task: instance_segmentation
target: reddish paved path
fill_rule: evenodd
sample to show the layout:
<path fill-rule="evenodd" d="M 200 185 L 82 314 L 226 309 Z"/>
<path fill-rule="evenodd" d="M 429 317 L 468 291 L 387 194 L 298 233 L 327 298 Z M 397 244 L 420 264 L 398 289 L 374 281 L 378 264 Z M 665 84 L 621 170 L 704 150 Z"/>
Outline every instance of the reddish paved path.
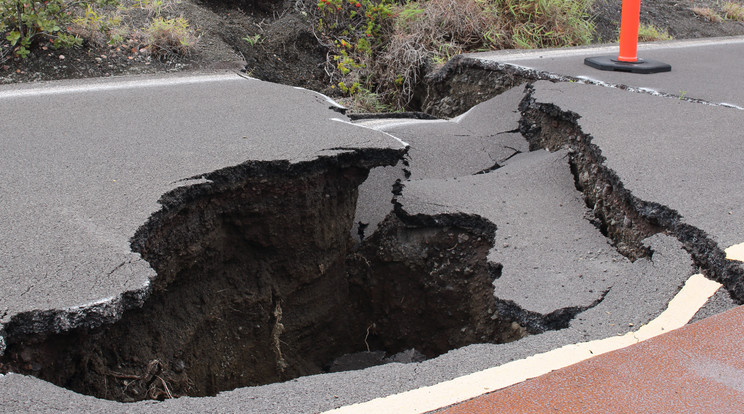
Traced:
<path fill-rule="evenodd" d="M 437 411 L 447 413 L 691 413 L 744 413 L 744 305 L 735 309 L 624 349 L 608 353 L 522 383 Z"/>

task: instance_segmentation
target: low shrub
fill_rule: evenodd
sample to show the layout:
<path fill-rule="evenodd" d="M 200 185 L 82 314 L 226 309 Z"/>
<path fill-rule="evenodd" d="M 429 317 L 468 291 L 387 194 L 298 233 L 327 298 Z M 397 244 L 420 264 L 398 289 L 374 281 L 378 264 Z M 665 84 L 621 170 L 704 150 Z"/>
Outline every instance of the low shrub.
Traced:
<path fill-rule="evenodd" d="M 156 17 L 151 21 L 149 26 L 145 30 L 145 41 L 151 54 L 160 58 L 171 58 L 175 55 L 188 56 L 193 50 L 198 39 L 190 28 L 188 22 L 185 18 L 181 17 L 167 19 L 162 17 Z"/>
<path fill-rule="evenodd" d="M 67 2 L 63 0 L 47 0 L 43 1 L 27 0 L 0 0 L 0 32 L 4 33 L 4 40 L 8 42 L 15 55 L 24 58 L 30 54 L 33 46 L 43 41 L 51 41 L 54 46 L 60 48 L 82 45 L 82 38 L 66 33 L 63 29 L 72 19 Z"/>
<path fill-rule="evenodd" d="M 156 57 L 172 57 L 176 55 L 190 55 L 198 39 L 185 17 L 164 17 L 161 13 L 170 10 L 177 0 L 98 0 L 90 1 L 58 0 L 0 0 L 0 29 L 4 39 L 0 39 L 0 50 L 5 51 L 9 46 L 15 55 L 24 58 L 28 56 L 36 45 L 51 42 L 55 48 L 65 48 L 82 45 L 86 42 L 97 46 L 130 44 L 146 46 Z M 135 21 L 142 22 L 143 18 L 148 22 L 145 28 L 135 26 Z"/>
<path fill-rule="evenodd" d="M 738 21 L 744 22 L 744 5 L 738 2 L 728 1 L 722 4 L 721 8 L 725 18 Z"/>
<path fill-rule="evenodd" d="M 693 7 L 691 10 L 694 14 L 708 21 L 713 22 L 721 22 L 724 20 L 723 17 L 714 10 L 710 8 L 704 7 Z"/>
<path fill-rule="evenodd" d="M 330 50 L 326 70 L 334 86 L 347 95 L 371 93 L 380 101 L 396 108 L 404 108 L 410 101 L 416 87 L 428 66 L 445 62 L 453 56 L 464 52 L 510 48 L 558 47 L 587 44 L 592 40 L 594 27 L 589 16 L 590 0 L 424 0 L 402 3 L 391 0 L 319 0 L 314 11 L 316 35 Z"/>

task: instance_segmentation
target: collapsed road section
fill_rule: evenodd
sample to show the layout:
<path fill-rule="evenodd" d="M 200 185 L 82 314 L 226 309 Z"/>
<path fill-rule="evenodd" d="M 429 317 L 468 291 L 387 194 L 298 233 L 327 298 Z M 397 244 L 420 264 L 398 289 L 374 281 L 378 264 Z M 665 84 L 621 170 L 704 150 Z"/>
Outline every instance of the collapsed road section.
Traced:
<path fill-rule="evenodd" d="M 737 243 L 741 237 L 740 228 L 744 214 L 744 197 L 739 191 L 731 191 L 731 183 L 743 182 L 740 152 L 743 144 L 734 119 L 740 118 L 739 110 L 626 92 L 615 89 L 576 84 L 540 82 L 528 88 L 527 95 L 520 105 L 522 116 L 520 129 L 532 148 L 558 149 L 567 146 L 572 152 L 571 167 L 576 177 L 576 184 L 599 220 L 601 230 L 617 243 L 618 250 L 631 258 L 645 254 L 640 239 L 662 231 L 676 237 L 707 276 L 723 284 L 737 301 L 744 301 L 744 270 L 738 262 L 726 259 L 725 249 Z M 624 117 L 628 123 L 608 124 L 601 120 L 608 114 Z M 672 114 L 668 118 L 648 120 L 646 115 L 658 111 Z M 598 100 L 604 104 L 601 110 L 596 109 Z M 591 98 L 583 91 L 592 88 Z"/>
<path fill-rule="evenodd" d="M 389 222 L 371 243 L 372 254 L 363 250 L 352 253 L 351 229 L 358 185 L 367 177 L 361 151 L 294 165 L 288 163 L 246 164 L 205 175 L 209 182 L 175 190 L 161 198 L 162 208 L 135 235 L 131 246 L 158 272 L 144 306 L 124 312 L 119 321 L 92 329 L 83 326 L 54 335 L 53 326 L 29 335 L 23 323 L 12 319 L 6 326 L 7 347 L 2 361 L 6 370 L 34 375 L 78 392 L 123 401 L 170 398 L 182 395 L 204 396 L 246 385 L 260 385 L 328 371 L 339 357 L 372 350 L 392 355 L 411 349 L 429 358 L 471 343 L 509 341 L 524 336 L 520 327 L 494 317 L 495 305 L 485 258 L 493 240 L 494 227 L 474 217 L 460 217 L 445 224 Z M 373 162 L 392 162 L 390 155 Z"/>
<path fill-rule="evenodd" d="M 27 168 L 44 165 L 57 175 L 28 174 L 31 188 L 3 211 L 6 226 L 19 221 L 25 231 L 8 228 L 11 239 L 29 253 L 50 252 L 34 263 L 36 274 L 23 267 L 30 258 L 16 255 L 2 275 L 7 287 L 20 280 L 24 292 L 7 300 L 3 318 L 1 371 L 32 375 L 77 392 L 120 401 L 211 395 L 239 387 L 261 385 L 324 372 L 358 368 L 389 361 L 419 361 L 474 343 L 503 343 L 524 337 L 525 328 L 500 315 L 490 286 L 498 271 L 485 261 L 496 229 L 488 221 L 472 215 L 454 215 L 426 220 L 391 216 L 368 242 L 356 251 L 350 236 L 359 187 L 372 167 L 396 164 L 408 148 L 390 135 L 349 124 L 326 98 L 309 92 L 238 78 L 206 78 L 186 84 L 154 83 L 154 91 L 141 91 L 138 84 L 102 86 L 99 107 L 126 105 L 119 99 L 142 92 L 153 100 L 136 108 L 145 120 L 160 121 L 157 106 L 170 104 L 160 128 L 127 131 L 105 123 L 104 113 L 90 113 L 104 135 L 58 116 L 33 132 L 16 125 L 18 151 L 43 148 L 48 133 L 56 139 L 41 153 L 22 156 L 34 160 Z M 223 125 L 205 116 L 193 118 L 172 97 L 175 84 L 247 125 Z M 253 102 L 273 94 L 298 103 L 291 111 Z M 37 209 L 38 221 L 22 221 L 25 208 L 54 203 L 60 203 L 46 210 Z M 81 93 L 77 89 L 59 90 L 52 98 L 61 104 Z M 17 164 L 4 182 L 18 182 L 26 172 Z M 147 197 L 168 186 L 155 211 Z M 16 98 L 33 105 L 33 91 Z M 282 123 L 285 116 L 295 117 L 293 126 Z M 34 301 L 37 296 L 52 298 L 47 304 Z M 36 246 L 43 233 L 54 237 Z M 231 95 L 238 104 L 216 98 Z M 144 225 L 136 221 L 152 210 Z M 57 286 L 73 290 L 66 296 Z"/>
<path fill-rule="evenodd" d="M 660 182 L 643 175 L 669 149 L 653 146 L 644 165 L 622 157 L 628 144 L 597 128 L 605 125 L 584 95 L 626 93 L 617 99 L 663 99 L 596 87 L 538 82 L 527 89 L 516 87 L 451 121 L 431 120 L 380 128 L 411 143 L 410 149 L 388 134 L 352 125 L 320 95 L 242 79 L 187 84 L 187 93 L 215 110 L 196 120 L 177 114 L 194 108 L 187 102 L 164 118 L 155 117 L 156 107 L 174 102 L 174 91 L 165 88 L 138 98 L 144 107 L 133 115 L 144 120 L 133 132 L 114 122 L 93 135 L 55 118 L 35 136 L 19 126 L 13 132 L 23 140 L 11 144 L 32 162 L 21 171 L 3 169 L 3 183 L 22 183 L 51 199 L 23 196 L 11 199 L 5 222 L 21 223 L 20 231 L 7 227 L 6 253 L 19 246 L 2 271 L 9 298 L 4 304 L 3 402 L 17 405 L 28 395 L 36 402 L 48 395 L 69 400 L 69 407 L 93 406 L 105 411 L 214 411 L 224 407 L 257 412 L 314 412 L 435 383 L 576 342 L 628 333 L 659 314 L 689 276 L 700 270 L 723 281 L 736 296 L 739 265 L 728 260 L 718 268 L 720 247 L 738 237 L 727 227 L 705 217 L 717 215 L 686 197 L 690 192 L 712 198 L 705 188 L 716 176 L 665 191 L 663 184 L 680 171 L 667 167 Z M 34 375 L 73 390 L 119 401 L 166 399 L 161 403 L 128 405 L 84 397 L 19 373 Z M 723 198 L 730 216 L 740 217 L 738 193 Z M 373 213 L 359 210 L 357 195 L 380 200 Z M 352 241 L 362 217 L 371 217 L 362 240 Z M 121 95 L 106 100 L 104 106 L 130 110 Z M 127 87 L 115 90 L 130 99 L 139 95 Z M 212 398 L 172 398 L 185 395 L 216 395 Z M 407 166 L 393 167 L 408 151 Z M 137 168 L 117 158 L 138 159 Z M 16 212 L 34 212 L 35 222 Z M 706 233 L 689 233 L 687 225 Z M 50 174 L 31 174 L 50 167 Z M 645 149 L 643 140 L 630 143 Z"/>

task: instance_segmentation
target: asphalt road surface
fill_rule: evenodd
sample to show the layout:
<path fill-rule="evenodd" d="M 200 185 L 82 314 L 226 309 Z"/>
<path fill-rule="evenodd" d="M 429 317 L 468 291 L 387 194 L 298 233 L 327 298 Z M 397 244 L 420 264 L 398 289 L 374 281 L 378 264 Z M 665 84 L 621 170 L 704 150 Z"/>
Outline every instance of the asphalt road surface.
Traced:
<path fill-rule="evenodd" d="M 241 388 L 206 398 L 185 397 L 159 402 L 121 403 L 84 396 L 30 376 L 11 373 L 0 376 L 0 407 L 10 412 L 319 412 L 442 383 L 577 343 L 631 334 L 660 315 L 689 278 L 703 270 L 725 283 L 698 318 L 734 308 L 742 287 L 740 262 L 721 260 L 724 249 L 744 242 L 744 146 L 739 75 L 728 59 L 741 54 L 742 38 L 709 43 L 672 43 L 640 51 L 640 55 L 672 63 L 673 73 L 647 76 L 600 72 L 582 65 L 583 57 L 612 52 L 592 49 L 478 55 L 482 58 L 592 82 L 543 82 L 518 86 L 452 120 L 383 120 L 350 122 L 327 98 L 308 91 L 265 83 L 232 74 L 56 83 L 0 88 L 0 109 L 3 113 L 0 216 L 0 321 L 5 328 L 22 320 L 25 332 L 35 333 L 116 321 L 122 313 L 121 295 L 139 292 L 143 301 L 155 271 L 128 246 L 131 236 L 160 208 L 159 197 L 178 188 L 208 184 L 216 171 L 245 163 L 279 161 L 294 164 L 350 156 L 359 168 L 375 168 L 361 187 L 355 221 L 365 223 L 364 236 L 372 235 L 378 222 L 393 211 L 394 184 L 400 180 L 396 209 L 412 216 L 476 215 L 496 225 L 495 241 L 487 261 L 502 266 L 493 293 L 521 324 L 544 331 L 507 344 L 474 344 L 419 363 L 381 365 L 362 370 L 311 376 L 266 386 Z M 654 231 L 639 241 L 654 254 L 631 259 L 621 254 L 594 215 L 600 207 L 586 203 L 574 161 L 583 149 L 569 144 L 548 152 L 524 134 L 537 115 L 546 117 L 540 134 L 569 120 L 602 157 L 588 164 L 594 175 L 610 175 L 621 183 L 631 210 Z M 549 329 L 556 316 L 569 316 L 568 326 Z M 406 163 L 393 164 L 408 144 Z M 620 221 L 627 229 L 641 224 Z M 364 405 L 348 411 L 365 412 Z M 632 85 L 624 90 L 611 85 Z"/>

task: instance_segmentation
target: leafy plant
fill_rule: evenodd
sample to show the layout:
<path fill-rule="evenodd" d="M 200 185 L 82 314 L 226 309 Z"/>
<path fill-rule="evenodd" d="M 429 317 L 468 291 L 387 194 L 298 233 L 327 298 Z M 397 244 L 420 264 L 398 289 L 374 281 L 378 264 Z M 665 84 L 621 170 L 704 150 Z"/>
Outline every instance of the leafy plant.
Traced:
<path fill-rule="evenodd" d="M 0 0 L 0 29 L 6 42 L 2 48 L 4 56 L 9 45 L 15 55 L 24 58 L 30 54 L 34 46 L 51 42 L 55 48 L 65 48 L 82 46 L 85 41 L 98 46 L 144 42 L 156 56 L 161 57 L 190 54 L 198 38 L 184 17 L 170 18 L 162 15 L 180 0 Z M 135 17 L 142 17 L 146 13 L 149 23 L 144 29 L 136 28 L 134 24 Z"/>
<path fill-rule="evenodd" d="M 82 44 L 82 39 L 64 33 L 62 29 L 71 19 L 67 3 L 63 0 L 48 0 L 44 1 L 26 0 L 0 0 L 0 28 L 5 34 L 5 38 L 9 43 L 16 56 L 24 58 L 30 54 L 33 45 L 43 39 L 50 39 L 56 47 L 65 47 L 78 46 Z"/>
<path fill-rule="evenodd" d="M 260 34 L 256 34 L 252 36 L 248 36 L 241 38 L 245 41 L 251 46 L 255 46 L 256 44 L 260 43 L 262 39 Z"/>
<path fill-rule="evenodd" d="M 123 24 L 123 18 L 119 14 L 103 12 L 92 4 L 88 4 L 84 13 L 73 19 L 68 31 L 95 43 L 99 45 L 112 44 L 121 44 L 126 36 L 130 33 L 129 28 Z"/>

